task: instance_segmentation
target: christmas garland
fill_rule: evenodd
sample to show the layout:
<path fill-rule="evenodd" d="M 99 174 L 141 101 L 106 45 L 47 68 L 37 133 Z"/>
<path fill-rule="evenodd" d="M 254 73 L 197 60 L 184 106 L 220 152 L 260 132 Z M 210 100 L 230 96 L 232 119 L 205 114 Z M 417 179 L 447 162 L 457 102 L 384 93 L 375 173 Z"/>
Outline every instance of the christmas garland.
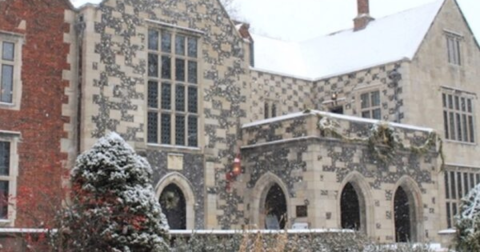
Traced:
<path fill-rule="evenodd" d="M 400 139 L 388 122 L 381 121 L 371 127 L 370 135 L 367 137 L 352 137 L 339 133 L 336 129 L 341 126 L 337 121 L 328 116 L 323 116 L 318 114 L 319 121 L 318 119 L 317 127 L 320 131 L 321 137 L 329 137 L 338 138 L 348 142 L 360 142 L 367 143 L 368 148 L 372 154 L 376 159 L 386 163 L 394 157 L 397 151 L 397 150 L 408 150 L 418 155 L 423 155 L 427 153 L 430 148 L 434 147 L 438 141 L 439 145 L 438 150 L 442 162 L 441 166 L 443 170 L 445 157 L 443 151 L 443 142 L 436 132 L 431 131 L 423 144 L 419 146 L 412 146 L 407 149 L 405 147 Z"/>

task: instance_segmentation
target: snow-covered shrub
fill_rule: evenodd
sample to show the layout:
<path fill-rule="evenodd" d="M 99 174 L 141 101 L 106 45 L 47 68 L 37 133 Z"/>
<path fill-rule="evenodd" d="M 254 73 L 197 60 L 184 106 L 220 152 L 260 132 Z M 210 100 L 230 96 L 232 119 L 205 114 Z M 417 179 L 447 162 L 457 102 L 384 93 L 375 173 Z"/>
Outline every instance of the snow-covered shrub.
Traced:
<path fill-rule="evenodd" d="M 456 247 L 457 251 L 461 252 L 472 251 L 480 251 L 480 184 L 478 184 L 463 198 L 460 207 L 460 212 L 458 217 L 457 215 L 457 220 L 456 227 L 457 231 L 456 242 Z"/>
<path fill-rule="evenodd" d="M 102 138 L 88 151 L 79 156 L 71 175 L 72 191 L 72 199 L 71 206 L 67 207 L 61 232 L 65 237 L 62 246 L 69 251 L 84 251 L 93 252 L 97 251 L 128 252 L 144 252 L 168 251 L 168 225 L 159 203 L 155 197 L 151 181 L 152 170 L 145 159 L 137 155 L 131 147 L 116 133 L 111 133 Z"/>

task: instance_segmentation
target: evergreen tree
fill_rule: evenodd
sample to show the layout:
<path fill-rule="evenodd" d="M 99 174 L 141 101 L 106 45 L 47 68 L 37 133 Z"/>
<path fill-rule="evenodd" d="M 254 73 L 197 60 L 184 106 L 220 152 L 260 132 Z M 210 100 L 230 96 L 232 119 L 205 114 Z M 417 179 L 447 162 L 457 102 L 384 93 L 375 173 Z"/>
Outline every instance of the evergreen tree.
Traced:
<path fill-rule="evenodd" d="M 95 144 L 91 150 L 87 151 L 78 157 L 75 167 L 72 171 L 71 181 L 72 185 L 72 205 L 66 211 L 62 233 L 67 234 L 61 247 L 69 251 L 144 252 L 168 251 L 168 225 L 159 203 L 155 197 L 151 183 L 152 169 L 145 159 L 137 155 L 131 147 L 116 133 L 110 133 Z"/>
<path fill-rule="evenodd" d="M 476 251 L 480 251 L 480 183 L 468 193 L 468 195 L 463 198 L 461 203 L 459 216 L 457 216 L 457 220 L 456 227 L 457 231 L 456 242 L 457 251 L 464 252 Z"/>

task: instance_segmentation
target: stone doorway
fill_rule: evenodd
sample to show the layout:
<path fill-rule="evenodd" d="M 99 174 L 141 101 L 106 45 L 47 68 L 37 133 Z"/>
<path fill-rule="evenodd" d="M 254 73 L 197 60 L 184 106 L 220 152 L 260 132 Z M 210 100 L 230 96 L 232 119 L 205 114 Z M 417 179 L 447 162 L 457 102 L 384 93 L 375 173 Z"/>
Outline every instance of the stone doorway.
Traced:
<path fill-rule="evenodd" d="M 266 196 L 264 209 L 265 211 L 265 229 L 284 229 L 287 221 L 287 204 L 285 195 L 283 191 L 278 184 L 274 184 L 269 189 Z"/>
<path fill-rule="evenodd" d="M 162 209 L 163 213 L 166 215 L 170 229 L 179 230 L 186 229 L 187 225 L 186 206 L 186 202 L 185 197 L 181 189 L 177 185 L 173 184 L 168 184 L 163 190 L 160 196 L 160 202 Z"/>
<path fill-rule="evenodd" d="M 361 212 L 359 198 L 357 193 L 355 189 L 351 183 L 347 183 L 344 188 L 341 195 L 341 226 L 343 229 L 347 229 L 360 230 L 361 226 L 361 218 L 360 216 Z"/>
<path fill-rule="evenodd" d="M 412 236 L 412 215 L 411 210 L 412 212 L 413 207 L 405 190 L 400 186 L 397 190 L 394 197 L 394 212 L 395 228 L 395 232 L 396 242 L 411 242 L 413 237 Z"/>

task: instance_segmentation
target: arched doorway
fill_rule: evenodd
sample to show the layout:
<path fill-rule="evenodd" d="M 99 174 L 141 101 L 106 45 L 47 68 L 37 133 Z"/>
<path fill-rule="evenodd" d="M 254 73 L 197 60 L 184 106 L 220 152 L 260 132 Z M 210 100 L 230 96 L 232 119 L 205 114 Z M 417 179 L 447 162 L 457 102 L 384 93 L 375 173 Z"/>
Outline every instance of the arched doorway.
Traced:
<path fill-rule="evenodd" d="M 413 241 L 412 230 L 413 225 L 412 224 L 412 218 L 413 216 L 412 211 L 414 208 L 405 190 L 400 186 L 397 190 L 394 197 L 394 210 L 395 232 L 396 242 L 409 242 Z"/>
<path fill-rule="evenodd" d="M 273 184 L 268 191 L 265 200 L 265 208 L 264 206 L 265 214 L 265 229 L 284 229 L 288 218 L 287 213 L 287 204 L 285 195 L 283 191 L 278 184 Z"/>
<path fill-rule="evenodd" d="M 187 222 L 186 209 L 186 204 L 185 197 L 181 189 L 176 185 L 172 183 L 166 186 L 163 190 L 159 198 L 161 207 L 163 212 L 167 218 L 170 229 L 186 229 Z"/>
<path fill-rule="evenodd" d="M 358 195 L 355 189 L 351 183 L 347 183 L 344 187 L 341 196 L 341 227 L 345 229 L 349 229 L 360 230 L 361 226 L 361 216 L 360 218 L 361 213 L 360 204 Z"/>

